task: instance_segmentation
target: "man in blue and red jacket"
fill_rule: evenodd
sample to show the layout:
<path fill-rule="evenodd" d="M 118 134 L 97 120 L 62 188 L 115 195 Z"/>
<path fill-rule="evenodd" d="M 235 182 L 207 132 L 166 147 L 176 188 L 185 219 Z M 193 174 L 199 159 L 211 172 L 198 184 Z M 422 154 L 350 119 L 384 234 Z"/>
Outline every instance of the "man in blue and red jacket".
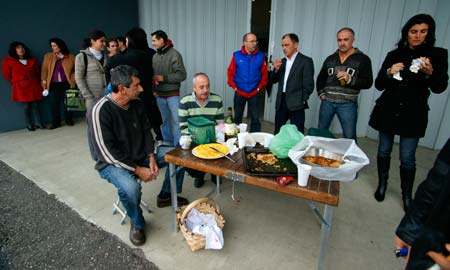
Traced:
<path fill-rule="evenodd" d="M 261 131 L 261 125 L 259 119 L 259 102 L 258 93 L 267 86 L 268 78 L 268 71 L 264 53 L 259 51 L 257 45 L 257 38 L 255 34 L 251 33 L 248 33 L 243 36 L 243 45 L 241 50 L 234 52 L 228 70 L 228 85 L 233 88 L 235 92 L 234 99 L 235 123 L 239 124 L 241 123 L 244 109 L 247 102 L 251 118 L 250 132 L 257 132 Z"/>

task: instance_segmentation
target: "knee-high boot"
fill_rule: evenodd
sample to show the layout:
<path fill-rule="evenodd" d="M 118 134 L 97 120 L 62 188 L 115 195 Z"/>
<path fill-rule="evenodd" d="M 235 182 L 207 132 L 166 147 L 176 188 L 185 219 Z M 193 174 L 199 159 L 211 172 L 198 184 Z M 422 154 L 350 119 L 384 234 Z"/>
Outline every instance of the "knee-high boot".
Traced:
<path fill-rule="evenodd" d="M 407 169 L 400 166 L 401 187 L 402 193 L 402 198 L 404 207 L 404 211 L 407 212 L 411 204 L 412 200 L 412 193 L 414 182 L 416 169 Z"/>
<path fill-rule="evenodd" d="M 379 157 L 378 155 L 377 160 L 378 181 L 378 186 L 376 191 L 374 194 L 375 199 L 380 202 L 384 200 L 387 187 L 387 181 L 389 177 L 390 161 L 390 157 Z"/>

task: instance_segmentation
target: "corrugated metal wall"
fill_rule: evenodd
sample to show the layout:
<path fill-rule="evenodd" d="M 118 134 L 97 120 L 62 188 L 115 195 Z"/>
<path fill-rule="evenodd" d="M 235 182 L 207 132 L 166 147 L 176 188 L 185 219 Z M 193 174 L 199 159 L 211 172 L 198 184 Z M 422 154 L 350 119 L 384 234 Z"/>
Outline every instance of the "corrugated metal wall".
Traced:
<path fill-rule="evenodd" d="M 388 51 L 392 50 L 399 39 L 401 27 L 412 16 L 419 13 L 428 13 L 435 18 L 437 25 L 436 33 L 437 39 L 436 45 L 450 49 L 450 1 L 439 0 L 309 0 L 272 0 L 271 40 L 275 42 L 274 57 L 283 56 L 280 45 L 281 35 L 290 32 L 298 33 L 300 40 L 300 50 L 305 54 L 313 58 L 316 78 L 325 58 L 337 49 L 336 38 L 336 31 L 343 27 L 352 27 L 356 33 L 356 39 L 355 46 L 365 52 L 371 59 L 375 77 Z M 444 93 L 430 96 L 429 103 L 431 108 L 426 136 L 420 141 L 421 145 L 433 148 L 440 148 L 450 136 L 450 102 L 448 88 Z M 378 132 L 369 127 L 367 123 L 375 101 L 381 93 L 373 87 L 371 89 L 362 91 L 359 102 L 359 111 L 357 131 L 358 136 L 366 136 L 377 139 Z M 306 114 L 307 118 L 306 127 L 316 127 L 318 122 L 319 101 L 315 91 L 309 100 L 310 108 Z M 266 119 L 274 120 L 274 100 L 266 107 L 272 109 L 265 112 Z M 333 124 L 333 132 L 340 132 L 340 126 L 336 118 Z"/>
<path fill-rule="evenodd" d="M 190 93 L 192 89 L 192 76 L 199 71 L 207 73 L 211 81 L 211 91 L 220 95 L 224 98 L 225 107 L 233 104 L 232 91 L 227 85 L 227 70 L 233 51 L 237 50 L 242 42 L 242 37 L 250 28 L 248 9 L 248 1 L 236 0 L 213 1 L 207 0 L 154 0 L 150 1 L 139 0 L 140 16 L 140 25 L 145 29 L 149 36 L 154 31 L 159 29 L 164 30 L 173 41 L 175 47 L 182 55 L 186 67 L 188 79 L 182 85 L 182 93 Z"/>
<path fill-rule="evenodd" d="M 325 58 L 337 49 L 335 33 L 339 29 L 346 26 L 353 28 L 356 33 L 356 46 L 370 56 L 375 77 L 388 51 L 392 50 L 400 37 L 400 29 L 409 18 L 418 13 L 430 13 L 437 21 L 437 46 L 450 48 L 450 1 L 446 0 L 272 0 L 272 12 L 270 42 L 274 44 L 273 54 L 274 58 L 283 57 L 280 45 L 282 35 L 289 32 L 298 33 L 300 40 L 300 49 L 304 54 L 313 57 L 316 77 Z M 250 30 L 250 10 L 251 0 L 140 0 L 140 25 L 150 34 L 153 30 L 164 29 L 174 42 L 175 46 L 183 55 L 189 78 L 197 72 L 204 71 L 210 75 L 213 90 L 224 98 L 226 106 L 232 105 L 233 93 L 226 83 L 226 70 L 233 52 L 241 46 L 241 36 Z M 431 109 L 426 137 L 421 140 L 420 145 L 440 149 L 450 135 L 450 96 L 448 90 L 442 94 L 431 96 L 429 102 Z M 361 93 L 357 132 L 359 136 L 368 136 L 376 139 L 378 133 L 367 125 L 375 100 L 380 94 L 373 87 Z M 318 121 L 319 101 L 314 91 L 310 99 L 310 108 L 306 114 L 306 127 L 316 127 Z M 264 119 L 274 121 L 275 93 L 266 102 Z M 183 84 L 183 91 L 190 92 L 193 86 L 190 79 Z M 341 132 L 336 120 L 333 125 L 333 132 Z"/>

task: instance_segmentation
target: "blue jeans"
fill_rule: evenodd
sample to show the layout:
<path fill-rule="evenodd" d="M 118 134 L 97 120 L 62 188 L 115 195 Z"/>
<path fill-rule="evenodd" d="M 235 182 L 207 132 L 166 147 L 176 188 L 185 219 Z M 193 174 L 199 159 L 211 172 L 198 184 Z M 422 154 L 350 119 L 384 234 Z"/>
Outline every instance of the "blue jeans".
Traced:
<path fill-rule="evenodd" d="M 168 166 L 168 164 L 164 159 L 164 155 L 168 152 L 174 149 L 173 147 L 161 146 L 158 148 L 157 159 L 158 167 L 161 168 Z M 176 183 L 177 193 L 181 193 L 184 180 L 184 178 L 185 168 L 180 166 L 176 166 Z M 161 190 L 166 193 L 169 194 L 171 193 L 170 182 L 170 175 L 169 168 L 166 169 L 166 170 L 164 179 Z"/>
<path fill-rule="evenodd" d="M 250 132 L 260 132 L 261 130 L 261 124 L 259 118 L 259 93 L 254 96 L 250 98 L 246 98 L 241 96 L 236 93 L 235 92 L 234 98 L 234 102 L 235 120 L 236 124 L 238 124 L 242 123 L 242 118 L 246 103 L 248 102 L 248 110 L 250 114 L 251 118 Z"/>
<path fill-rule="evenodd" d="M 169 145 L 174 146 L 179 146 L 179 141 L 181 134 L 179 123 L 178 108 L 179 108 L 180 96 L 175 96 L 164 98 L 158 96 L 156 99 L 158 107 L 161 113 L 162 123 L 161 130 L 164 142 Z"/>
<path fill-rule="evenodd" d="M 132 172 L 122 168 L 110 165 L 99 172 L 100 176 L 112 184 L 117 188 L 119 197 L 122 204 L 127 212 L 127 214 L 130 218 L 132 224 L 139 229 L 143 229 L 145 225 L 145 221 L 140 207 L 141 197 L 141 185 L 137 176 Z M 160 168 L 167 166 L 167 162 L 164 161 L 164 157 L 165 153 L 172 150 L 172 147 L 160 147 L 157 154 L 156 159 L 157 163 Z M 184 177 L 184 167 L 179 167 L 176 172 L 176 179 L 177 193 L 181 193 Z M 171 194 L 170 183 L 170 174 L 167 168 L 161 190 Z M 148 167 L 149 163 L 148 158 L 141 166 Z"/>
<path fill-rule="evenodd" d="M 140 205 L 141 199 L 141 185 L 137 176 L 132 172 L 125 169 L 110 165 L 103 169 L 104 170 L 99 171 L 99 175 L 117 188 L 118 194 L 121 202 L 127 212 L 127 214 L 130 218 L 131 223 L 138 229 L 143 229 L 145 226 L 145 222 Z"/>
<path fill-rule="evenodd" d="M 336 113 L 342 128 L 344 138 L 354 139 L 356 142 L 356 128 L 358 109 L 358 105 L 356 102 L 338 103 L 328 101 L 324 99 L 321 102 L 319 116 L 319 124 L 318 128 L 328 130 L 330 126 L 334 116 Z"/>
<path fill-rule="evenodd" d="M 415 160 L 415 155 L 419 140 L 419 138 L 410 137 L 406 137 L 400 136 L 400 149 L 399 147 L 401 167 L 410 170 L 414 170 L 416 167 Z M 379 132 L 379 136 L 378 157 L 388 157 L 390 158 L 394 141 L 395 135 L 381 132 Z"/>

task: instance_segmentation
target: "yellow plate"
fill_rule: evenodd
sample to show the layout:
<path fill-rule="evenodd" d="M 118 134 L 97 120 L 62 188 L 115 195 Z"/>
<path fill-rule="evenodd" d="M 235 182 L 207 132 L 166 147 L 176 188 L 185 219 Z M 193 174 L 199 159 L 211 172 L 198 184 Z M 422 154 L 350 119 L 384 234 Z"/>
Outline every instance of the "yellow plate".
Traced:
<path fill-rule="evenodd" d="M 199 158 L 206 159 L 216 159 L 220 158 L 229 153 L 229 150 L 227 146 L 219 143 L 211 143 L 207 144 L 199 145 L 192 150 L 192 154 L 197 157 Z M 221 154 L 217 152 L 210 148 L 212 146 L 224 154 Z"/>

